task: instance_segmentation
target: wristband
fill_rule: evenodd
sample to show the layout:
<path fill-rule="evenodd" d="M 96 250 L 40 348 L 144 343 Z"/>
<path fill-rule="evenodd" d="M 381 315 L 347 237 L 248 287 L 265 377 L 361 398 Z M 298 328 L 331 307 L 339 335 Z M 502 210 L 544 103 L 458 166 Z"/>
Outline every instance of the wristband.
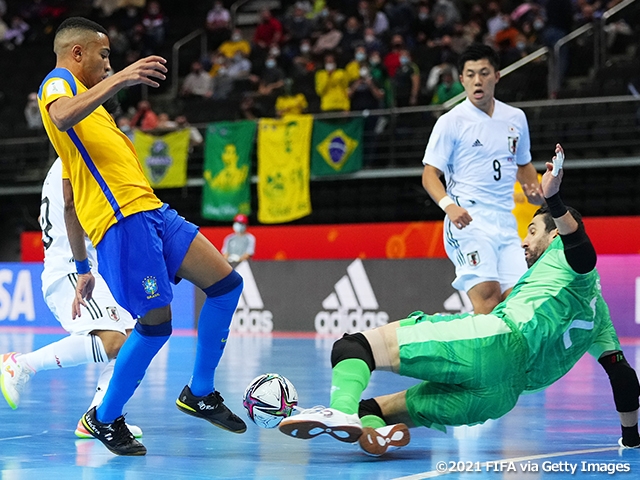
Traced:
<path fill-rule="evenodd" d="M 456 203 L 448 196 L 444 196 L 438 203 L 439 207 L 444 211 L 449 205 L 452 205 Z"/>
<path fill-rule="evenodd" d="M 84 259 L 86 260 L 80 261 L 75 261 L 76 266 L 76 270 L 78 274 L 85 274 L 90 272 L 90 266 L 88 258 Z"/>
<path fill-rule="evenodd" d="M 550 213 L 553 218 L 559 218 L 563 216 L 568 211 L 567 208 L 562 201 L 558 192 L 552 196 L 545 199 Z"/>

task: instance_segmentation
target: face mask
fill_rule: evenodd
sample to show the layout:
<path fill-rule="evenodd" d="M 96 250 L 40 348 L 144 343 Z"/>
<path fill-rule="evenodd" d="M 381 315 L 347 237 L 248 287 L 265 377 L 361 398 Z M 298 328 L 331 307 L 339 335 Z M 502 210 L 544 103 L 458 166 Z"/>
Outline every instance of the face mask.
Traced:
<path fill-rule="evenodd" d="M 335 69 L 336 65 L 333 63 L 326 63 L 325 65 L 325 69 L 328 71 L 333 71 Z"/>
<path fill-rule="evenodd" d="M 371 57 L 369 61 L 371 65 L 376 65 L 380 64 L 380 58 L 378 57 Z"/>
<path fill-rule="evenodd" d="M 265 66 L 268 68 L 273 68 L 277 65 L 276 64 L 275 60 L 271 59 L 270 59 L 265 62 Z"/>
<path fill-rule="evenodd" d="M 524 41 L 520 41 L 516 43 L 516 48 L 521 51 L 524 51 L 526 47 L 526 43 Z"/>
<path fill-rule="evenodd" d="M 361 62 L 365 60 L 366 58 L 366 53 L 362 52 L 356 52 L 355 55 L 355 59 L 359 62 Z"/>
<path fill-rule="evenodd" d="M 538 31 L 543 29 L 544 25 L 544 22 L 541 20 L 535 20 L 533 24 L 533 28 Z"/>
<path fill-rule="evenodd" d="M 300 51 L 303 53 L 308 53 L 310 50 L 310 45 L 308 44 L 302 44 L 300 47 Z"/>
<path fill-rule="evenodd" d="M 220 67 L 218 70 L 218 75 L 225 75 L 227 71 L 227 68 L 225 67 Z"/>
<path fill-rule="evenodd" d="M 424 12 L 422 12 L 418 14 L 419 19 L 422 21 L 423 21 L 429 18 L 429 14 Z"/>
<path fill-rule="evenodd" d="M 371 35 L 367 35 L 366 37 L 365 35 L 365 42 L 368 43 L 373 43 L 375 40 L 375 36 Z"/>
<path fill-rule="evenodd" d="M 281 51 L 277 48 L 272 48 L 270 51 L 270 55 L 275 56 L 279 56 L 280 52 Z"/>
<path fill-rule="evenodd" d="M 404 56 L 403 56 L 401 57 L 400 58 L 400 63 L 403 65 L 407 65 L 409 62 L 410 61 L 408 57 Z"/>
<path fill-rule="evenodd" d="M 233 34 L 231 39 L 233 40 L 231 41 L 237 42 L 241 41 L 242 37 L 240 34 Z"/>
<path fill-rule="evenodd" d="M 232 227 L 234 232 L 237 233 L 244 233 L 246 230 L 246 226 L 243 224 L 238 222 L 234 222 Z"/>
<path fill-rule="evenodd" d="M 361 78 L 362 76 L 363 78 L 368 76 L 369 72 L 368 68 L 364 67 L 362 67 L 359 72 Z"/>

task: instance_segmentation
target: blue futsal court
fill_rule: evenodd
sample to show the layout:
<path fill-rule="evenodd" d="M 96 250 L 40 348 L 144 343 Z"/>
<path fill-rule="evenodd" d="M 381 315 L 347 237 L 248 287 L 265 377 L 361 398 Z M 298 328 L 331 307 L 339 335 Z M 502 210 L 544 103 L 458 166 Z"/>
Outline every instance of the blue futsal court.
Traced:
<path fill-rule="evenodd" d="M 447 434 L 423 428 L 413 429 L 410 446 L 378 458 L 367 457 L 356 446 L 321 437 L 307 441 L 292 439 L 275 430 L 264 430 L 250 423 L 246 434 L 236 435 L 218 429 L 205 422 L 183 414 L 176 409 L 174 400 L 190 377 L 196 338 L 189 332 L 177 332 L 155 359 L 139 389 L 126 407 L 127 421 L 140 426 L 144 432 L 143 442 L 148 449 L 147 457 L 116 457 L 95 440 L 77 440 L 72 431 L 91 399 L 100 367 L 95 365 L 38 373 L 27 386 L 19 410 L 13 411 L 2 401 L 0 408 L 0 480 L 62 479 L 204 479 L 208 478 L 263 479 L 415 479 L 440 477 L 480 479 L 521 478 L 612 478 L 607 469 L 616 471 L 613 478 L 637 478 L 640 473 L 640 450 L 618 450 L 619 424 L 606 374 L 592 357 L 584 357 L 567 376 L 546 391 L 522 397 L 514 410 L 501 419 L 473 427 L 451 428 Z M 289 378 L 297 388 L 303 408 L 328 403 L 330 382 L 330 353 L 332 337 L 250 336 L 232 334 L 215 383 L 232 409 L 246 418 L 240 401 L 245 387 L 258 374 L 275 371 Z M 61 338 L 60 334 L 36 334 L 25 331 L 0 329 L 0 351 L 30 351 Z M 414 381 L 383 372 L 375 372 L 365 396 L 388 393 L 409 387 Z M 628 360 L 637 370 L 640 365 L 640 341 L 623 343 Z M 464 474 L 448 471 L 452 467 L 470 470 Z"/>

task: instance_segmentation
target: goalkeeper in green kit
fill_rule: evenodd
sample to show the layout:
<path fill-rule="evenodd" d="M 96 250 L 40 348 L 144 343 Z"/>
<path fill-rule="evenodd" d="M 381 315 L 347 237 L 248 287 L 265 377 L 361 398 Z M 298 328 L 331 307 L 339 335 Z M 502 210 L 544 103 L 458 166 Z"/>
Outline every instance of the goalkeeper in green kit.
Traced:
<path fill-rule="evenodd" d="M 535 213 L 522 244 L 529 269 L 515 285 L 510 295 L 489 314 L 428 315 L 417 311 L 405 319 L 372 330 L 345 336 L 334 343 L 331 358 L 333 368 L 330 408 L 315 407 L 283 420 L 278 429 L 291 437 L 306 439 L 325 433 L 343 442 L 358 442 L 367 454 L 378 456 L 393 448 L 409 444 L 409 427 L 422 426 L 443 430 L 445 426 L 472 425 L 501 417 L 513 409 L 520 395 L 544 389 L 563 377 L 587 351 L 596 358 L 609 376 L 615 405 L 621 419 L 622 435 L 619 441 L 620 447 L 639 448 L 638 415 L 640 387 L 636 373 L 624 357 L 601 292 L 595 251 L 586 233 L 579 213 L 564 205 L 559 195 L 563 172 L 564 151 L 557 144 L 552 163 L 548 163 L 541 185 L 547 204 Z M 365 400 L 361 396 L 374 369 L 390 371 L 424 381 L 405 391 Z"/>

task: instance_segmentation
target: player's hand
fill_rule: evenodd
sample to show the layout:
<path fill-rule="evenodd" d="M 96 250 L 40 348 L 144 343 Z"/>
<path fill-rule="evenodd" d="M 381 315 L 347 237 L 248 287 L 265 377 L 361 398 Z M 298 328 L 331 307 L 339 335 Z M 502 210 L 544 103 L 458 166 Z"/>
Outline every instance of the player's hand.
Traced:
<path fill-rule="evenodd" d="M 466 209 L 457 205 L 453 204 L 446 207 L 445 212 L 452 224 L 456 226 L 459 229 L 465 228 L 473 220 L 471 216 Z"/>
<path fill-rule="evenodd" d="M 85 300 L 90 301 L 92 298 L 92 293 L 95 286 L 95 278 L 91 272 L 84 274 L 79 274 L 76 287 L 75 297 L 72 304 L 72 319 L 74 319 L 81 316 L 81 306 L 87 307 Z"/>
<path fill-rule="evenodd" d="M 162 57 L 153 55 L 141 59 L 130 65 L 115 75 L 123 76 L 125 86 L 131 86 L 139 84 L 144 84 L 153 87 L 159 87 L 159 83 L 152 79 L 165 80 L 168 70 L 165 65 L 167 60 Z"/>
<path fill-rule="evenodd" d="M 563 168 L 558 169 L 556 163 L 556 168 L 558 172 L 557 176 L 553 174 L 554 166 L 553 161 L 556 161 L 558 157 L 564 158 L 564 152 L 560 144 L 557 144 L 555 150 L 556 154 L 551 161 L 546 163 L 546 171 L 542 177 L 541 186 L 542 191 L 545 198 L 549 198 L 559 192 L 560 186 L 562 182 L 563 174 Z"/>
<path fill-rule="evenodd" d="M 536 184 L 522 184 L 523 192 L 527 199 L 530 204 L 539 206 L 545 203 L 542 189 L 539 184 L 535 183 Z"/>

